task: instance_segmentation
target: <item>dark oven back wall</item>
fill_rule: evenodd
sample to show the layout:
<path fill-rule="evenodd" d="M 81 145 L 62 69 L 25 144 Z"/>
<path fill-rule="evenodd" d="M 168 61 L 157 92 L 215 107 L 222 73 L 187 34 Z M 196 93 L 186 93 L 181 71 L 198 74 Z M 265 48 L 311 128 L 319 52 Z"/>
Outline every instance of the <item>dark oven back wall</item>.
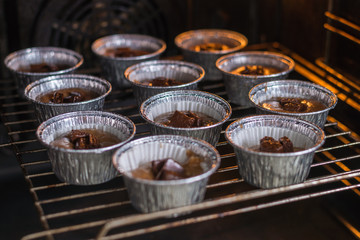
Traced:
<path fill-rule="evenodd" d="M 191 29 L 208 28 L 224 28 L 240 32 L 247 36 L 250 44 L 266 42 L 278 41 L 308 59 L 312 60 L 323 55 L 324 43 L 324 31 L 322 26 L 325 20 L 324 15 L 327 5 L 327 0 L 314 1 L 310 0 L 285 1 L 275 0 L 248 0 L 239 1 L 225 0 L 219 1 L 197 0 L 135 0 L 131 1 L 117 0 L 99 0 L 95 1 L 79 0 L 66 0 L 62 1 L 50 0 L 5 0 L 4 5 L 7 13 L 6 18 L 8 41 L 7 47 L 1 50 L 4 57 L 8 52 L 22 48 L 41 45 L 52 45 L 70 48 L 81 51 L 86 51 L 85 56 L 90 55 L 90 43 L 97 38 L 105 35 L 123 32 L 137 32 L 162 38 L 168 42 L 168 54 L 179 54 L 173 42 L 175 36 L 180 33 Z M 75 30 L 72 24 L 78 23 Z M 65 31 L 72 31 L 71 36 Z"/>

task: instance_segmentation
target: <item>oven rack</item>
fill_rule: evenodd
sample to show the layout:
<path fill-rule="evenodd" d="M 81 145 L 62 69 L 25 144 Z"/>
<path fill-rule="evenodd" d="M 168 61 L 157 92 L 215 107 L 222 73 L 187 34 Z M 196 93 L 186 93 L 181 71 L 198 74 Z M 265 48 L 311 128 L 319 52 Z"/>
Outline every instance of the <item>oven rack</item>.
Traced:
<path fill-rule="evenodd" d="M 360 80 L 354 76 L 349 75 L 345 69 L 334 66 L 331 60 L 335 57 L 332 52 L 335 45 L 333 37 L 337 37 L 346 41 L 346 42 L 355 46 L 360 46 L 360 25 L 347 18 L 339 13 L 336 1 L 334 0 L 329 0 L 328 4 L 328 8 L 324 15 L 326 18 L 326 22 L 323 26 L 326 32 L 324 56 L 315 60 L 315 62 L 327 82 L 337 86 L 337 88 L 342 90 L 341 94 L 338 94 L 339 99 L 346 102 L 350 106 L 360 112 Z"/>
<path fill-rule="evenodd" d="M 359 136 L 351 131 L 343 124 L 330 116 L 325 127 L 326 137 L 325 144 L 316 153 L 308 179 L 304 183 L 268 190 L 258 189 L 247 184 L 238 173 L 234 152 L 231 146 L 226 142 L 223 130 L 217 148 L 220 153 L 222 162 L 217 172 L 210 178 L 204 202 L 194 205 L 147 214 L 141 214 L 131 207 L 121 175 L 106 183 L 94 186 L 73 186 L 59 181 L 52 171 L 45 148 L 36 140 L 35 133 L 37 125 L 32 106 L 24 100 L 20 99 L 16 93 L 16 88 L 11 79 L 7 80 L 2 79 L 0 85 L 1 119 L 7 130 L 9 142 L 0 146 L 12 149 L 20 165 L 34 200 L 44 231 L 27 235 L 22 239 L 113 239 L 136 238 L 141 239 L 155 232 L 167 232 L 174 229 L 266 208 L 319 197 L 344 191 L 352 191 L 358 198 L 360 194 L 360 147 Z M 149 128 L 140 116 L 130 88 L 123 90 L 114 90 L 106 100 L 105 111 L 126 115 L 136 124 L 137 130 L 136 138 L 149 135 Z M 250 47 L 250 49 L 264 49 L 281 52 L 291 56 L 296 62 L 296 69 L 290 78 L 313 80 L 322 79 L 300 57 L 278 44 L 274 43 L 269 45 L 259 45 Z M 205 83 L 200 86 L 201 90 L 212 92 L 226 99 L 226 92 L 221 81 Z M 230 120 L 225 124 L 224 128 L 237 118 L 255 114 L 255 109 L 233 105 L 233 114 Z M 98 69 L 86 69 L 82 73 L 93 74 L 98 74 Z"/>

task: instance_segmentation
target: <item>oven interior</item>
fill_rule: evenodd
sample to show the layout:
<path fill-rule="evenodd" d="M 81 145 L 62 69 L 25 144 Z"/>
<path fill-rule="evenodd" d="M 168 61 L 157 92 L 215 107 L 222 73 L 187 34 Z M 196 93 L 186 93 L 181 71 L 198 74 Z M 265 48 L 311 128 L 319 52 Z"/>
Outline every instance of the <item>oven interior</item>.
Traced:
<path fill-rule="evenodd" d="M 285 1 L 275 0 L 257 1 L 215 1 L 193 0 L 184 1 L 146 0 L 133 1 L 123 0 L 66 1 L 19 0 L 2 2 L 1 17 L 3 21 L 0 29 L 2 33 L 1 59 L 11 52 L 26 47 L 48 45 L 66 47 L 84 54 L 86 65 L 78 72 L 100 76 L 100 71 L 90 51 L 90 44 L 100 36 L 123 32 L 148 34 L 164 39 L 169 46 L 164 58 L 181 59 L 181 55 L 174 45 L 173 40 L 176 35 L 187 30 L 203 28 L 220 28 L 231 29 L 242 33 L 248 37 L 249 45 L 245 50 L 277 51 L 295 59 L 296 67 L 289 79 L 307 80 L 329 88 L 339 97 L 338 105 L 331 112 L 325 127 L 326 137 L 325 145 L 316 153 L 309 177 L 304 183 L 268 190 L 258 189 L 247 184 L 239 175 L 233 149 L 226 141 L 222 132 L 220 140 L 216 147 L 221 155 L 222 163 L 218 171 L 210 178 L 204 203 L 148 214 L 140 214 L 130 205 L 121 175 L 105 184 L 83 187 L 70 185 L 58 180 L 53 172 L 45 149 L 37 140 L 34 133 L 37 125 L 32 105 L 18 96 L 14 81 L 2 65 L 1 70 L 0 90 L 1 118 L 1 138 L 0 147 L 3 157 L 0 177 L 1 181 L 2 202 L 1 233 L 5 239 L 17 238 L 30 239 L 167 239 L 236 239 L 240 238 L 249 239 L 360 239 L 359 201 L 360 171 L 360 83 L 359 71 L 360 21 L 357 14 L 360 7 L 360 1 L 320 0 L 315 3 L 309 0 Z M 149 135 L 149 127 L 140 117 L 131 88 L 123 89 L 114 89 L 106 101 L 104 110 L 128 116 L 137 126 L 137 138 Z M 202 82 L 199 89 L 214 93 L 227 99 L 223 81 Z M 255 109 L 232 104 L 233 114 L 222 130 L 237 118 L 255 114 Z"/>

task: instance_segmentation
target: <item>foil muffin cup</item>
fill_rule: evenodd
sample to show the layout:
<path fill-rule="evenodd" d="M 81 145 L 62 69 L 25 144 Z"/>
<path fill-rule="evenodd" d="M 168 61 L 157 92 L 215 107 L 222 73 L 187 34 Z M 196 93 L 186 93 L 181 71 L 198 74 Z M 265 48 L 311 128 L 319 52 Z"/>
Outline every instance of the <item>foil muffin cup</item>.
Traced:
<path fill-rule="evenodd" d="M 126 69 L 124 74 L 126 79 L 131 83 L 137 102 L 139 106 L 148 98 L 154 95 L 164 92 L 178 90 L 193 90 L 197 89 L 199 83 L 204 77 L 205 73 L 204 69 L 200 66 L 196 64 L 181 61 L 161 60 L 155 60 L 153 61 L 149 61 L 136 64 Z M 173 79 L 177 81 L 182 82 L 184 84 L 173 86 L 150 86 L 141 82 L 147 80 L 151 80 L 158 77 L 161 77 Z"/>
<path fill-rule="evenodd" d="M 244 180 L 253 185 L 262 188 L 274 188 L 304 182 L 309 173 L 315 152 L 324 142 L 325 136 L 323 130 L 317 126 L 309 122 L 291 117 L 275 115 L 258 115 L 249 117 L 242 118 L 230 124 L 225 131 L 226 138 L 234 148 L 240 173 Z M 260 139 L 266 136 L 272 137 L 276 140 L 286 135 L 293 143 L 294 147 L 303 148 L 301 151 L 284 153 L 278 153 L 262 152 L 250 149 L 260 144 Z"/>
<path fill-rule="evenodd" d="M 290 116 L 309 121 L 323 128 L 324 128 L 329 111 L 335 107 L 337 103 L 337 98 L 335 94 L 329 90 L 323 87 L 313 83 L 303 81 L 295 80 L 280 80 L 278 81 L 273 81 L 257 85 L 252 88 L 249 93 L 248 96 L 254 107 L 255 104 L 257 114 L 275 114 L 287 116 Z M 322 110 L 313 112 L 303 113 L 295 113 L 281 112 L 267 109 L 261 106 L 263 102 L 278 97 L 296 98 L 307 99 L 313 99 L 319 101 L 327 107 Z"/>
<path fill-rule="evenodd" d="M 153 135 L 159 135 L 166 134 L 187 136 L 201 139 L 206 141 L 215 146 L 218 142 L 223 124 L 230 118 L 232 111 L 230 104 L 217 95 L 206 92 L 195 90 L 178 90 L 180 91 L 175 91 L 158 94 L 146 100 L 140 107 L 140 114 L 150 125 L 150 130 Z M 175 110 L 180 111 L 190 111 L 204 114 L 217 120 L 217 122 L 208 126 L 189 128 L 183 128 L 167 126 L 158 122 L 154 121 L 160 115 L 174 112 Z"/>
<path fill-rule="evenodd" d="M 84 60 L 82 55 L 78 53 L 68 49 L 55 47 L 34 47 L 20 50 L 12 53 L 7 56 L 4 61 L 5 65 L 11 72 L 16 82 L 19 96 L 24 98 L 24 90 L 27 85 L 39 79 L 54 75 L 67 74 L 72 73 L 82 65 Z M 32 64 L 43 64 L 43 63 L 47 64 L 62 65 L 67 65 L 71 67 L 59 71 L 47 72 L 27 72 L 20 69 L 26 67 Z"/>
<path fill-rule="evenodd" d="M 282 79 L 286 79 L 295 66 L 295 62 L 290 58 L 284 55 L 278 53 L 255 51 L 248 51 L 250 52 L 245 52 L 230 54 L 219 58 L 216 62 L 216 66 L 222 73 L 227 94 L 231 102 L 240 105 L 247 107 L 253 106 L 249 100 L 248 95 L 251 88 L 258 84 L 273 80 Z M 278 69 L 280 72 L 275 74 L 261 75 L 235 74 L 230 72 L 242 66 L 246 66 L 248 65 L 256 65 Z"/>
<path fill-rule="evenodd" d="M 211 174 L 215 172 L 219 166 L 220 162 L 220 156 L 216 149 L 209 144 L 203 141 L 189 137 L 170 135 L 157 135 L 138 139 L 128 143 L 119 148 L 113 155 L 113 164 L 123 176 L 132 205 L 139 211 L 146 213 L 194 204 L 203 201 L 205 195 L 207 182 Z M 187 149 L 204 158 L 204 161 L 201 165 L 204 171 L 202 174 L 188 178 L 183 179 L 162 181 L 137 178 L 132 175 L 131 171 L 146 163 L 156 160 L 171 158 L 179 162 L 180 164 L 185 162 L 187 158 L 186 153 Z"/>
<path fill-rule="evenodd" d="M 52 76 L 38 80 L 28 85 L 25 90 L 25 97 L 32 102 L 35 109 L 35 113 L 37 118 L 40 123 L 54 116 L 69 112 L 92 110 L 102 110 L 104 105 L 105 97 L 111 92 L 112 88 L 111 84 L 105 80 L 94 76 L 78 74 L 64 74 L 66 75 Z M 37 98 L 47 93 L 68 88 L 78 88 L 92 91 L 100 95 L 98 97 L 85 101 L 73 103 L 46 103 L 42 102 Z"/>
<path fill-rule="evenodd" d="M 81 112 L 74 112 L 62 114 L 49 119 L 41 124 L 37 129 L 36 135 L 40 142 L 46 147 L 53 170 L 57 177 L 62 181 L 76 185 L 88 185 L 99 184 L 110 180 L 117 175 L 117 170 L 113 167 L 112 160 L 112 155 L 116 149 L 131 140 L 135 134 L 135 126 L 133 122 L 126 117 L 112 113 L 97 111 L 83 111 Z M 94 149 L 67 149 L 51 145 L 51 142 L 57 138 L 73 130 L 79 130 L 81 129 L 94 129 L 103 131 L 114 135 L 120 139 L 121 143 L 106 147 Z"/>
<path fill-rule="evenodd" d="M 129 82 L 125 80 L 124 73 L 126 68 L 137 63 L 150 60 L 154 60 L 159 59 L 160 55 L 164 52 L 166 48 L 166 44 L 163 40 L 152 37 L 151 36 L 135 34 L 117 34 L 103 37 L 96 40 L 92 45 L 92 50 L 94 54 L 98 57 L 103 75 L 107 79 L 114 85 L 120 88 L 126 87 L 130 86 Z M 127 57 L 112 57 L 104 55 L 106 50 L 110 48 L 117 48 L 119 47 L 124 48 L 128 48 L 150 52 L 151 53 L 139 56 Z"/>
<path fill-rule="evenodd" d="M 201 29 L 199 30 L 194 30 L 185 32 L 178 35 L 175 39 L 175 43 L 178 48 L 181 49 L 185 61 L 193 62 L 200 65 L 204 68 L 206 73 L 205 80 L 218 80 L 222 78 L 221 72 L 216 68 L 215 64 L 216 60 L 220 57 L 240 50 L 247 46 L 248 41 L 245 36 L 237 32 L 221 29 Z M 200 44 L 205 44 L 207 43 L 215 43 L 227 45 L 229 48 L 225 50 L 209 51 L 195 51 L 193 47 Z"/>

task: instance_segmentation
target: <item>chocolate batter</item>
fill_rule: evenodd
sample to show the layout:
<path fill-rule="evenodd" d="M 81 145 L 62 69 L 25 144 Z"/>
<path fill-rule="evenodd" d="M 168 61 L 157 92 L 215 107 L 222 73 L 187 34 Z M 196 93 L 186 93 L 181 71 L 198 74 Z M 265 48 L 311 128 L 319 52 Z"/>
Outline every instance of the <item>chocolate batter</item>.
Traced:
<path fill-rule="evenodd" d="M 154 160 L 136 169 L 131 172 L 134 177 L 139 178 L 153 180 L 173 180 L 182 179 L 202 174 L 204 171 L 200 164 L 205 160 L 196 154 L 189 150 L 186 153 L 188 158 L 185 164 L 182 165 L 173 159 L 168 159 Z"/>
<path fill-rule="evenodd" d="M 270 110 L 282 112 L 299 113 L 303 113 L 320 111 L 326 109 L 326 106 L 321 102 L 317 100 L 313 99 L 291 98 L 275 98 L 268 100 L 261 103 L 260 105 L 265 108 Z"/>
<path fill-rule="evenodd" d="M 154 119 L 154 121 L 165 125 L 168 126 L 180 128 L 186 128 L 201 127 L 208 126 L 212 125 L 217 122 L 217 120 L 202 113 L 187 111 L 174 111 L 176 112 L 167 113 L 159 116 Z"/>
<path fill-rule="evenodd" d="M 100 96 L 101 95 L 93 91 L 87 89 L 77 88 L 66 88 L 68 89 L 64 89 L 53 91 L 39 96 L 35 99 L 44 103 L 72 103 L 85 101 L 96 98 Z"/>
<path fill-rule="evenodd" d="M 139 50 L 126 47 L 119 47 L 117 48 L 108 48 L 106 49 L 104 54 L 105 56 L 114 57 L 132 57 L 144 55 L 149 54 L 151 53 L 148 51 Z"/>
<path fill-rule="evenodd" d="M 281 72 L 281 70 L 273 67 L 269 67 L 258 65 L 247 65 L 236 68 L 230 72 L 234 74 L 249 75 L 269 75 L 279 73 Z"/>
<path fill-rule="evenodd" d="M 148 80 L 144 80 L 139 83 L 150 86 L 159 86 L 163 87 L 170 86 L 175 86 L 184 84 L 184 83 L 171 78 L 159 77 L 156 78 Z"/>
<path fill-rule="evenodd" d="M 28 66 L 23 66 L 19 68 L 19 71 L 25 72 L 40 73 L 52 72 L 59 71 L 73 67 L 71 65 L 61 64 L 53 64 L 41 63 L 39 64 L 31 64 Z"/>
<path fill-rule="evenodd" d="M 226 50 L 230 48 L 229 46 L 224 44 L 218 43 L 214 43 L 208 42 L 210 43 L 205 43 L 196 45 L 191 47 L 190 49 L 198 52 L 199 51 L 217 51 Z"/>
<path fill-rule="evenodd" d="M 118 137 L 114 135 L 100 130 L 92 129 L 83 129 L 79 130 L 74 130 L 59 137 L 54 140 L 50 144 L 54 146 L 69 149 L 92 149 L 105 147 L 113 145 L 118 143 L 122 141 Z"/>

